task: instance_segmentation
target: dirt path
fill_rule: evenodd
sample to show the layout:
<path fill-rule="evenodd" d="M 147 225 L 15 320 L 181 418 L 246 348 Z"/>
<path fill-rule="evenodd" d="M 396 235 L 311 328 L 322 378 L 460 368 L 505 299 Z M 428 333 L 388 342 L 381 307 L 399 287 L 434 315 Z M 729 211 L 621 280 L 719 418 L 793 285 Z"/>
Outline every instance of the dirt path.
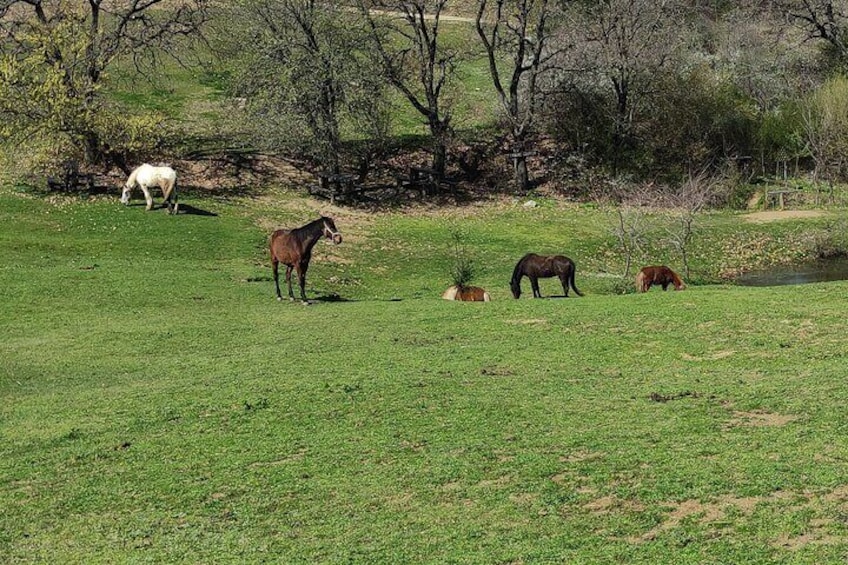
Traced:
<path fill-rule="evenodd" d="M 757 223 L 763 223 L 791 219 L 801 219 L 822 217 L 829 216 L 829 212 L 817 210 L 774 210 L 772 211 L 767 211 L 751 213 L 744 216 L 747 221 Z"/>

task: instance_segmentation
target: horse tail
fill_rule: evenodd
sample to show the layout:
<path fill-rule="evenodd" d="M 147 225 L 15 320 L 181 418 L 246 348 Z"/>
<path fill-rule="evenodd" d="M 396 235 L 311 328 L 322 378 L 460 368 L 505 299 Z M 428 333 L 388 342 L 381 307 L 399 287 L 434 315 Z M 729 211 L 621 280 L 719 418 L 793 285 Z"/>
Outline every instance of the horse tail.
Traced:
<path fill-rule="evenodd" d="M 577 295 L 582 297 L 583 293 L 575 286 L 575 275 L 576 269 L 573 265 L 569 275 L 569 283 L 571 287 Z"/>
<path fill-rule="evenodd" d="M 177 180 L 175 176 L 172 185 L 172 190 L 171 194 L 172 198 L 173 209 L 172 214 L 176 214 L 178 210 L 178 201 Z"/>

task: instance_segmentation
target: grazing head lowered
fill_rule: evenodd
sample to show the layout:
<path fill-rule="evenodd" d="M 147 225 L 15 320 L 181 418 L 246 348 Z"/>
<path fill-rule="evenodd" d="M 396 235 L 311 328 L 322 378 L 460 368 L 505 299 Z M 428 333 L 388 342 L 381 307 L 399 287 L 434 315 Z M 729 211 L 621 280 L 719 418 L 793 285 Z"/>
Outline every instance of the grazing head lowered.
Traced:
<path fill-rule="evenodd" d="M 584 296 L 575 285 L 575 274 L 576 268 L 574 262 L 569 258 L 561 255 L 549 256 L 543 256 L 528 252 L 516 265 L 510 283 L 510 288 L 515 299 L 520 298 L 521 292 L 520 280 L 526 275 L 530 280 L 534 298 L 541 298 L 541 294 L 539 289 L 538 278 L 559 277 L 566 298 L 569 293 L 569 286 L 579 296 Z"/>
<path fill-rule="evenodd" d="M 121 200 L 123 204 L 128 205 L 132 189 L 139 186 L 144 194 L 148 212 L 153 206 L 153 200 L 149 189 L 155 186 L 161 189 L 163 193 L 163 200 L 171 214 L 176 214 L 178 210 L 177 193 L 177 181 L 176 172 L 169 166 L 154 166 L 144 163 L 131 172 L 123 188 Z"/>
<path fill-rule="evenodd" d="M 637 292 L 647 292 L 652 285 L 661 285 L 663 290 L 666 291 L 669 285 L 673 285 L 675 290 L 682 290 L 687 287 L 678 274 L 665 265 L 658 266 L 650 266 L 642 268 L 636 277 L 636 286 Z"/>

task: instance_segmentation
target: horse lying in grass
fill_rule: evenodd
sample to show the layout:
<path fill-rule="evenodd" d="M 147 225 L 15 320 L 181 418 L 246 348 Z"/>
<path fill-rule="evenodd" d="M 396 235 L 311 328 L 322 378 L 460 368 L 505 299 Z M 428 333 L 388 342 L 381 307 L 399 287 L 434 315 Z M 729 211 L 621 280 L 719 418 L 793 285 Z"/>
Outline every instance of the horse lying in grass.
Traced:
<path fill-rule="evenodd" d="M 641 269 L 636 278 L 636 287 L 637 291 L 643 293 L 648 291 L 652 285 L 661 285 L 663 290 L 666 291 L 669 285 L 673 285 L 675 290 L 682 290 L 687 287 L 678 274 L 666 266 L 649 266 Z"/>
<path fill-rule="evenodd" d="M 176 214 L 178 209 L 177 196 L 177 185 L 176 172 L 168 166 L 156 167 L 145 163 L 133 170 L 127 180 L 123 189 L 121 200 L 123 204 L 128 205 L 130 200 L 130 193 L 135 186 L 139 186 L 144 194 L 146 201 L 146 210 L 151 210 L 153 206 L 153 201 L 150 191 L 150 187 L 157 186 L 163 191 L 164 203 L 167 207 L 170 214 Z"/>
<path fill-rule="evenodd" d="M 463 286 L 455 285 L 450 287 L 442 294 L 442 298 L 446 300 L 467 301 L 481 301 L 488 302 L 492 300 L 488 292 L 479 287 L 473 286 Z"/>
<path fill-rule="evenodd" d="M 539 289 L 538 278 L 559 277 L 562 285 L 565 297 L 568 297 L 569 285 L 579 297 L 584 295 L 575 287 L 575 263 L 569 258 L 561 255 L 551 256 L 541 256 L 533 253 L 529 253 L 520 259 L 514 269 L 510 285 L 514 298 L 520 298 L 521 292 L 520 281 L 525 276 L 529 277 L 534 298 L 541 298 L 541 294 Z"/>
<path fill-rule="evenodd" d="M 301 299 L 304 303 L 308 303 L 305 293 L 305 279 L 313 247 L 322 236 L 332 240 L 334 244 L 342 243 L 342 237 L 331 218 L 323 216 L 299 228 L 276 230 L 270 237 L 270 252 L 277 299 L 282 300 L 279 283 L 278 268 L 280 262 L 286 266 L 286 279 L 290 301 L 294 299 L 291 279 L 292 269 L 296 270 L 299 282 Z"/>

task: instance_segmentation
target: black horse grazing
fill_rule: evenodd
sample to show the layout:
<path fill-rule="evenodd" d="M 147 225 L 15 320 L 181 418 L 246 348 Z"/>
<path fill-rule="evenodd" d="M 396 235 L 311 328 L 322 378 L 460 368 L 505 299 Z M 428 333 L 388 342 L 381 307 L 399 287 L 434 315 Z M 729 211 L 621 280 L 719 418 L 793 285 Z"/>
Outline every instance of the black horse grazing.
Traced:
<path fill-rule="evenodd" d="M 331 218 L 323 216 L 299 228 L 289 230 L 283 229 L 273 232 L 270 239 L 270 252 L 277 298 L 282 301 L 278 277 L 278 265 L 282 262 L 286 267 L 286 278 L 290 300 L 294 300 L 291 279 L 291 275 L 293 268 L 297 271 L 302 302 L 306 303 L 305 288 L 305 280 L 312 249 L 320 237 L 325 237 L 332 240 L 334 244 L 342 243 L 342 237 Z"/>
<path fill-rule="evenodd" d="M 551 256 L 541 256 L 533 253 L 529 253 L 520 259 L 515 267 L 510 284 L 513 296 L 517 299 L 521 296 L 520 280 L 523 276 L 527 276 L 530 280 L 534 298 L 541 298 L 538 282 L 538 278 L 559 277 L 566 297 L 568 297 L 569 285 L 579 297 L 584 295 L 575 287 L 575 263 L 569 258 L 561 255 Z"/>

